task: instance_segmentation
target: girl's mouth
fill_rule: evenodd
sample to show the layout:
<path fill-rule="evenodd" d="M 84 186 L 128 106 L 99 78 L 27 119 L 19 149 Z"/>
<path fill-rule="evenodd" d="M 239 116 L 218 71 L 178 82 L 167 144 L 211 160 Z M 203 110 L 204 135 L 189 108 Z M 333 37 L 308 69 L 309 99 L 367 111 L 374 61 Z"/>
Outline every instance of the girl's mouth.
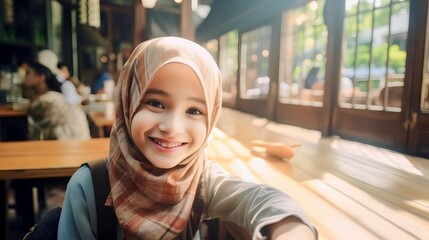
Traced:
<path fill-rule="evenodd" d="M 157 138 L 149 137 L 150 140 L 156 144 L 164 148 L 169 148 L 167 149 L 174 148 L 175 148 L 183 145 L 187 143 L 179 142 L 167 142 Z"/>

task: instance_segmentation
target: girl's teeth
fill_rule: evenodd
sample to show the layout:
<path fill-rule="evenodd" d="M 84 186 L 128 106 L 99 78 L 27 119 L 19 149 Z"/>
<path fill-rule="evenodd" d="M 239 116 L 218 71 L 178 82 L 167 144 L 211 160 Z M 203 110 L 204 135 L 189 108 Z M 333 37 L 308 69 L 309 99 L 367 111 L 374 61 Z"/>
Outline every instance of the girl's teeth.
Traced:
<path fill-rule="evenodd" d="M 155 139 L 155 144 L 156 142 L 159 146 L 160 145 L 165 148 L 172 148 L 177 147 L 181 145 L 180 143 L 173 143 L 169 144 L 165 142 L 161 142 L 161 141 Z"/>

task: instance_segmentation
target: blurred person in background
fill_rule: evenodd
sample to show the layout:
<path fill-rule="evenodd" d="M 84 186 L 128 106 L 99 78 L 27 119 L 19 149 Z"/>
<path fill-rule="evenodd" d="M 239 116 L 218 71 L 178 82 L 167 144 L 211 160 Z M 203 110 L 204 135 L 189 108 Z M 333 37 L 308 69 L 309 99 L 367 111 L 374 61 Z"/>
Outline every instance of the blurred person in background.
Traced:
<path fill-rule="evenodd" d="M 62 84 L 58 82 L 54 74 L 46 67 L 38 63 L 33 62 L 29 64 L 24 84 L 29 89 L 30 99 L 30 104 L 28 109 L 29 119 L 29 138 L 37 140 L 70 139 L 90 139 L 90 133 L 87 118 L 80 105 L 73 105 L 69 104 L 61 93 Z"/>
<path fill-rule="evenodd" d="M 57 66 L 58 62 L 58 57 L 53 51 L 48 49 L 45 49 L 38 52 L 37 57 L 37 62 L 38 62 L 48 68 L 56 77 L 57 81 L 61 83 L 61 92 L 64 96 L 67 102 L 71 105 L 80 105 L 84 99 L 79 95 L 75 86 L 71 81 L 66 81 L 65 77 L 61 71 Z"/>
<path fill-rule="evenodd" d="M 57 64 L 58 69 L 61 71 L 65 79 L 73 83 L 79 95 L 83 97 L 84 99 L 87 98 L 90 93 L 90 90 L 88 86 L 87 86 L 83 83 L 76 77 L 71 73 L 70 69 L 67 64 L 61 62 Z"/>
<path fill-rule="evenodd" d="M 105 93 L 104 90 L 104 86 L 105 82 L 110 81 L 114 81 L 113 76 L 109 73 L 108 68 L 108 63 L 104 63 L 96 76 L 96 80 L 95 81 L 91 87 L 91 93 L 94 94 L 100 94 Z"/>

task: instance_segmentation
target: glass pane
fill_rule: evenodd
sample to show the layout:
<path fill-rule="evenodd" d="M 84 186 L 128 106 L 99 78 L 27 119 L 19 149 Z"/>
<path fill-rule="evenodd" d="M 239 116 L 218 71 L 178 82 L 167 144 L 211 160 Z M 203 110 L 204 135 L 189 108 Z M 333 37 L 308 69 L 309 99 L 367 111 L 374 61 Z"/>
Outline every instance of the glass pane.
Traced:
<path fill-rule="evenodd" d="M 421 108 L 422 112 L 429 113 L 429 75 L 428 77 L 426 73 L 426 75 L 423 79 L 421 98 L 422 99 L 421 104 Z"/>
<path fill-rule="evenodd" d="M 62 39 L 63 31 L 62 33 L 63 26 L 62 17 L 62 6 L 59 2 L 53 1 L 51 2 L 52 8 L 52 37 L 53 35 L 52 44 L 52 50 L 59 56 L 63 56 L 62 49 Z"/>
<path fill-rule="evenodd" d="M 302 105 L 323 106 L 325 66 L 326 62 L 327 29 L 323 19 L 323 7 L 324 1 L 312 1 L 306 5 L 283 13 L 282 26 L 282 32 L 280 62 L 280 76 L 279 101 L 285 103 L 298 104 Z"/>
<path fill-rule="evenodd" d="M 223 91 L 230 94 L 236 94 L 237 69 L 238 67 L 238 31 L 232 31 L 226 34 L 225 34 L 220 37 L 219 65 L 223 80 Z"/>
<path fill-rule="evenodd" d="M 427 32 L 426 37 L 426 41 L 425 58 L 425 67 L 423 73 L 422 83 L 421 100 L 420 107 L 421 111 L 425 113 L 429 113 L 429 40 L 428 33 Z M 429 24 L 426 25 L 427 31 L 428 32 L 429 31 Z"/>
<path fill-rule="evenodd" d="M 359 3 L 359 11 L 362 12 L 366 11 L 371 10 L 373 9 L 374 3 L 375 0 L 360 0 Z"/>
<path fill-rule="evenodd" d="M 352 100 L 354 85 L 353 81 L 355 78 L 355 64 L 357 33 L 357 24 L 356 15 L 345 18 L 344 24 L 345 28 L 344 30 L 346 34 L 345 35 L 344 44 L 345 48 L 343 52 L 343 62 L 342 77 L 340 82 L 339 93 L 339 101 L 342 107 L 351 106 L 343 104 L 351 104 Z"/>
<path fill-rule="evenodd" d="M 391 37 L 389 49 L 389 65 L 386 86 L 385 85 L 386 90 L 384 96 L 380 95 L 382 97 L 386 107 L 391 111 L 400 111 L 402 100 L 402 94 L 404 82 L 405 67 L 407 54 L 406 50 L 409 15 L 409 2 L 396 3 L 392 6 L 391 29 Z"/>
<path fill-rule="evenodd" d="M 240 86 L 240 97 L 244 99 L 264 99 L 268 96 L 270 83 L 269 72 L 269 59 L 271 35 L 271 27 L 265 26 L 260 28 L 244 33 L 241 40 L 241 53 Z"/>
<path fill-rule="evenodd" d="M 358 17 L 359 26 L 358 24 L 358 37 L 357 35 L 358 42 L 356 54 L 355 65 L 355 74 L 354 85 L 357 86 L 357 90 L 353 93 L 352 102 L 354 104 L 359 104 L 366 105 L 367 98 L 370 81 L 370 59 L 371 53 L 370 53 L 372 37 L 373 37 L 372 28 L 372 11 L 364 14 L 360 14 Z M 364 106 L 359 106 L 360 108 Z"/>
<path fill-rule="evenodd" d="M 33 40 L 34 44 L 38 46 L 45 47 L 47 44 L 47 26 L 46 11 L 46 7 L 44 3 L 37 4 L 37 1 L 35 1 L 33 12 L 35 14 L 32 19 Z"/>
<path fill-rule="evenodd" d="M 360 44 L 357 46 L 356 59 L 355 58 L 356 63 L 354 84 L 357 88 L 357 90 L 354 94 L 352 98 L 352 103 L 361 104 L 366 104 L 366 98 L 368 90 L 369 78 L 370 77 L 369 72 L 370 45 L 366 44 Z"/>
<path fill-rule="evenodd" d="M 389 0 L 376 0 L 374 3 L 377 8 L 372 11 L 368 11 L 358 14 L 358 26 L 356 30 L 354 18 L 357 15 L 351 15 L 347 13 L 345 20 L 345 49 L 343 57 L 343 75 L 342 84 L 348 86 L 354 86 L 351 97 L 347 97 L 346 91 L 341 87 L 339 99 L 342 107 L 367 108 L 371 110 L 400 111 L 406 59 L 406 46 L 408 30 L 409 12 L 409 1 L 403 1 L 390 4 Z M 372 1 L 360 0 L 359 5 L 360 9 Z"/>
<path fill-rule="evenodd" d="M 375 0 L 375 7 L 377 8 L 382 7 L 386 7 L 386 5 L 390 4 L 390 0 Z"/>
<path fill-rule="evenodd" d="M 280 68 L 279 77 L 280 81 L 279 86 L 279 99 L 293 98 L 294 95 L 298 95 L 292 91 L 291 87 L 294 81 L 293 77 L 289 77 L 293 75 L 293 64 L 285 64 L 293 61 L 292 55 L 295 55 L 295 48 L 286 48 L 294 44 L 294 40 L 295 22 L 292 20 L 295 19 L 295 12 L 288 11 L 290 12 L 285 12 L 282 16 L 282 31 L 281 40 L 280 59 Z"/>
<path fill-rule="evenodd" d="M 212 39 L 202 44 L 203 48 L 204 46 L 216 61 L 218 60 L 218 40 L 216 39 Z"/>
<path fill-rule="evenodd" d="M 358 2 L 360 0 L 346 0 L 346 5 L 345 3 L 346 8 L 346 12 L 348 15 L 355 14 L 356 14 L 357 10 Z"/>
<path fill-rule="evenodd" d="M 389 28 L 389 15 L 390 11 L 389 8 L 381 8 L 374 11 L 374 31 L 372 48 L 371 57 L 371 71 L 369 93 L 369 104 L 373 106 L 372 108 L 376 110 L 376 105 L 380 111 L 381 110 L 382 102 L 380 98 L 380 94 L 385 85 L 387 74 L 386 68 L 387 64 L 388 49 L 388 45 L 386 41 L 386 35 L 382 32 Z"/>

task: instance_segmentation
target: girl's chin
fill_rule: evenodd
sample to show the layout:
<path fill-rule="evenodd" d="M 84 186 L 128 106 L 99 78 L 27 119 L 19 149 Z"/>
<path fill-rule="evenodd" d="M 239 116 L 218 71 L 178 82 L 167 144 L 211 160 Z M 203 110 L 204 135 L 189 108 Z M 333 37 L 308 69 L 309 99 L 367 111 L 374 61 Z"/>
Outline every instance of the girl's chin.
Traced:
<path fill-rule="evenodd" d="M 165 170 L 170 169 L 171 169 L 177 166 L 178 165 L 164 165 L 152 164 L 157 168 L 162 169 L 167 169 Z"/>
<path fill-rule="evenodd" d="M 180 165 L 180 161 L 178 164 L 178 162 L 174 160 L 158 161 L 160 160 L 153 161 L 149 160 L 150 163 L 154 166 L 161 169 L 170 169 L 176 167 L 178 165 Z"/>

